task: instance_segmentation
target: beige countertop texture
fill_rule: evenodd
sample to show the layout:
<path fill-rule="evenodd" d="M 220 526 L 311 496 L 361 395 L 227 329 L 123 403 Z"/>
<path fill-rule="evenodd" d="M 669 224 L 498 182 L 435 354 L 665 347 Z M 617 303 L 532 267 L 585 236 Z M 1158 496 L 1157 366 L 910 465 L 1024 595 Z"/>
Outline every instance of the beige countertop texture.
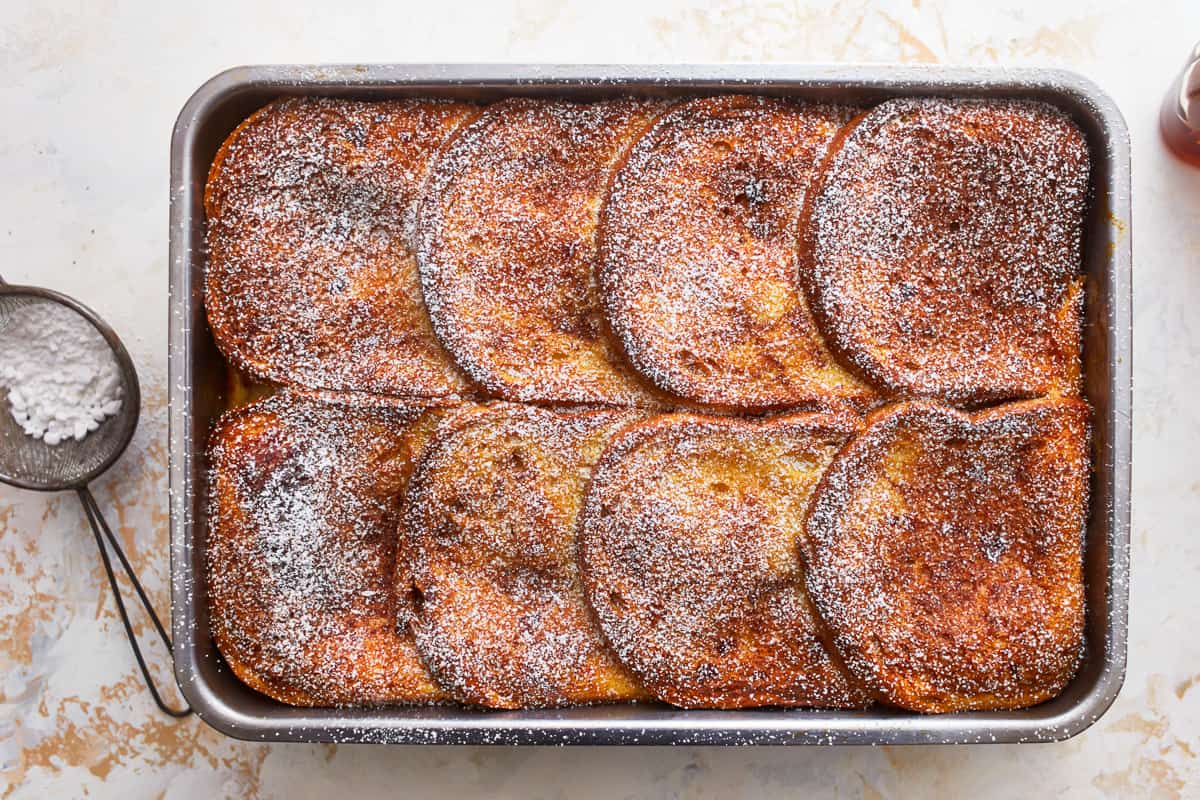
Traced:
<path fill-rule="evenodd" d="M 1200 443 L 1200 172 L 1173 162 L 1158 144 L 1155 115 L 1164 90 L 1200 31 L 1200 1 L 1100 0 L 953 2 L 939 0 L 720 2 L 497 0 L 485 4 L 213 1 L 189 5 L 161 2 L 46 4 L 0 0 L 0 272 L 9 280 L 58 288 L 90 304 L 124 336 L 140 372 L 146 402 L 138 434 L 123 460 L 95 488 L 161 611 L 166 612 L 168 535 L 166 402 L 168 144 L 174 117 L 192 90 L 229 65 L 277 62 L 900 62 L 1063 66 L 1080 71 L 1111 93 L 1127 118 L 1133 139 L 1135 303 L 1134 517 L 1128 678 L 1116 705 L 1092 729 L 1065 743 L 1032 746 L 796 748 L 470 748 L 249 744 L 225 738 L 195 718 L 178 723 L 159 716 L 141 685 L 83 517 L 73 497 L 0 490 L 0 798 L 97 797 L 235 798 L 512 797 L 1173 797 L 1200 796 Z M 167 678 L 166 657 L 158 654 L 154 668 Z"/>

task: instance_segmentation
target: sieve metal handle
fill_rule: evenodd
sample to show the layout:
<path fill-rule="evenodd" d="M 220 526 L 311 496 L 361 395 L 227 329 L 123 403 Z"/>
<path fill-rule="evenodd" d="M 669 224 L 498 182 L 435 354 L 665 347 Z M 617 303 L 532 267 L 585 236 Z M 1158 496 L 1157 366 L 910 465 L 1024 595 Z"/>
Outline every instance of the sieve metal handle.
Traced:
<path fill-rule="evenodd" d="M 154 701 L 161 711 L 173 717 L 184 717 L 192 713 L 192 708 L 185 704 L 182 709 L 170 708 L 163 700 L 150 673 L 133 630 L 112 565 L 111 560 L 104 543 L 105 537 L 115 552 L 145 611 L 150 618 L 169 653 L 173 654 L 172 643 L 126 556 L 101 513 L 99 507 L 89 489 L 85 486 L 76 490 L 88 519 L 129 641 L 135 658 Z"/>

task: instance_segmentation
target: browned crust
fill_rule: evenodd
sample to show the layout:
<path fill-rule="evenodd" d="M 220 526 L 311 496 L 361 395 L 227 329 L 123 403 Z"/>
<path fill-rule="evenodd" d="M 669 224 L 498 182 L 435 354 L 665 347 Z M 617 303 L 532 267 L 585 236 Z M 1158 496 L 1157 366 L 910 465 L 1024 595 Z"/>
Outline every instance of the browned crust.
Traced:
<path fill-rule="evenodd" d="M 436 702 L 447 699 L 423 667 L 411 638 L 396 632 L 392 585 L 400 495 L 435 415 L 410 406 L 368 407 L 300 397 L 284 392 L 224 414 L 210 437 L 211 491 L 206 563 L 212 636 L 233 673 L 249 686 L 281 702 L 302 706 L 369 705 Z"/>
<path fill-rule="evenodd" d="M 236 369 L 291 388 L 223 416 L 210 441 L 212 504 L 208 563 L 213 637 L 234 673 L 249 686 L 285 703 L 313 706 L 435 702 L 450 699 L 507 709 L 658 698 L 686 707 L 732 708 L 762 705 L 862 706 L 868 697 L 922 712 L 1023 707 L 1058 695 L 1079 664 L 1082 641 L 1082 528 L 1087 509 L 1088 411 L 1079 394 L 1083 289 L 1079 255 L 1088 155 L 1082 135 L 1066 117 L 1042 104 L 928 100 L 892 101 L 860 115 L 832 139 L 792 144 L 828 154 L 799 211 L 789 311 L 807 333 L 799 357 L 827 369 L 828 386 L 792 380 L 786 346 L 761 362 L 724 346 L 687 363 L 700 373 L 652 363 L 613 304 L 625 289 L 605 287 L 606 320 L 595 283 L 597 228 L 609 229 L 610 205 L 595 209 L 629 170 L 658 193 L 670 182 L 643 172 L 712 180 L 700 205 L 731 210 L 724 227 L 746 240 L 798 208 L 745 190 L 758 167 L 735 163 L 744 143 L 763 149 L 761 135 L 715 146 L 686 168 L 668 156 L 695 131 L 679 122 L 754 111 L 778 121 L 801 109 L 845 121 L 844 111 L 741 95 L 683 102 L 654 122 L 666 104 L 628 99 L 588 105 L 516 99 L 480 110 L 435 100 L 369 103 L 321 99 L 277 101 L 242 122 L 213 158 L 204 200 L 210 224 L 206 304 L 216 340 Z M 500 403 L 434 413 L 430 404 L 454 405 L 470 384 L 438 342 L 422 302 L 413 238 L 418 194 L 433 163 L 443 184 L 425 193 L 427 234 L 449 218 L 511 275 L 478 270 L 474 248 L 456 278 L 487 277 L 437 332 L 487 390 L 528 402 L 665 406 L 673 400 L 722 412 L 830 405 L 859 410 L 884 396 L 930 395 L 967 406 L 1013 396 L 1050 395 L 968 415 L 927 402 L 904 402 L 872 413 L 868 431 L 831 456 L 859 423 L 836 412 L 750 420 L 678 414 L 650 419 L 633 410 L 559 412 Z M 336 454 L 328 474 L 342 487 L 311 507 L 325 560 L 353 577 L 355 592 L 319 571 L 311 599 L 288 596 L 268 554 L 298 517 L 292 507 L 312 474 L 272 501 L 263 483 L 293 479 L 316 450 Z M 973 152 L 992 176 L 1005 157 L 1051 182 L 1044 191 L 968 185 L 972 213 L 914 208 L 916 243 L 869 223 L 871 202 L 903 204 L 906 175 L 933 164 L 938 195 L 958 192 Z M 890 261 L 879 293 L 841 297 L 845 286 L 880 270 L 880 260 L 837 231 L 855 225 L 884 232 L 918 251 Z M 318 132 L 341 188 L 331 189 L 273 143 Z M 656 496 L 675 467 L 720 442 L 719 477 Z M 523 418 L 580 421 L 589 431 L 559 443 L 500 432 Z M 365 264 L 368 272 L 344 307 L 327 296 L 340 268 Z M 584 641 L 570 667 L 529 637 L 554 632 Z M 819 453 L 797 468 L 773 449 L 805 437 L 825 437 Z M 970 258 L 1002 250 L 1034 272 L 1018 281 Z M 492 193 L 483 211 L 452 197 L 464 169 Z M 339 203 L 370 236 L 323 241 Z M 666 647 L 651 634 L 672 612 L 692 628 L 682 647 Z M 409 476 L 432 435 L 421 498 L 400 506 Z M 655 245 L 678 231 L 644 216 L 625 227 Z M 520 153 L 471 151 L 503 122 Z M 994 277 L 955 292 L 945 287 L 946 265 Z M 796 566 L 770 548 L 807 525 Z M 607 137 L 578 138 L 577 114 L 607 119 Z M 971 317 L 1002 294 L 1019 307 L 982 322 Z M 669 505 L 698 501 L 689 529 L 664 513 Z M 696 445 L 675 462 L 655 450 L 691 435 Z M 235 376 L 232 395 L 245 402 L 263 388 Z M 412 638 L 415 629 L 447 691 L 438 688 Z M 871 146 L 886 133 L 894 139 L 880 167 Z M 661 589 L 692 581 L 664 612 Z M 676 214 L 685 233 L 708 230 L 690 213 Z M 812 496 L 812 503 L 771 504 L 773 494 Z M 744 509 L 789 516 L 774 528 Z M 713 269 L 739 268 L 736 245 Z M 380 345 L 376 320 L 403 340 Z M 262 211 L 285 194 L 292 213 Z M 518 287 L 515 303 L 490 290 L 498 285 Z M 723 381 L 712 365 L 727 365 L 739 379 Z M 771 330 L 754 333 L 751 350 L 771 340 Z M 506 460 L 482 478 L 474 464 Z M 908 314 L 909 292 L 930 308 Z M 280 629 L 280 620 L 305 621 L 306 630 Z M 583 510 L 585 487 L 608 440 Z M 767 572 L 742 567 L 760 554 Z M 671 545 L 650 553 L 650 534 Z M 876 576 L 877 591 L 850 584 Z M 630 358 L 658 387 L 625 367 Z M 437 162 L 439 147 L 464 156 Z M 875 191 L 854 194 L 878 172 Z"/>
<path fill-rule="evenodd" d="M 1089 156 L 1084 134 L 1060 111 L 1040 103 L 923 98 L 888 101 L 860 115 L 839 133 L 801 219 L 800 273 L 819 325 L 843 361 L 889 394 L 930 396 L 965 405 L 1053 394 L 1077 395 L 1080 391 L 1082 226 L 1088 188 Z"/>
<path fill-rule="evenodd" d="M 459 701 L 496 708 L 529 708 L 645 699 L 645 692 L 605 645 L 585 600 L 576 557 L 576 523 L 591 469 L 609 435 L 643 413 L 631 410 L 556 411 L 501 402 L 490 406 L 464 408 L 441 423 L 414 475 L 403 518 L 409 556 L 398 572 L 397 595 L 404 598 L 399 622 L 412 630 L 420 653 L 441 684 Z"/>
<path fill-rule="evenodd" d="M 691 100 L 667 110 L 627 154 L 614 176 L 600 222 L 600 277 L 607 318 L 631 363 L 655 385 L 689 401 L 729 410 L 759 410 L 838 403 L 860 407 L 872 403 L 874 392 L 839 365 L 820 338 L 796 274 L 796 226 L 805 193 L 828 144 L 849 115 L 848 109 L 798 104 L 774 98 L 736 95 Z"/>
<path fill-rule="evenodd" d="M 663 107 L 663 102 L 628 98 L 594 103 L 516 98 L 493 104 L 452 140 L 433 170 L 421 206 L 418 256 L 424 293 L 437 335 L 472 378 L 499 397 L 515 401 L 656 406 L 654 393 L 632 373 L 606 334 L 595 277 L 597 215 L 615 161 Z"/>
<path fill-rule="evenodd" d="M 686 708 L 737 708 L 763 706 L 863 707 L 868 700 L 827 652 L 804 585 L 797 545 L 811 493 L 823 468 L 859 425 L 852 416 L 797 414 L 756 421 L 673 413 L 630 426 L 610 443 L 594 473 L 579 531 L 581 567 L 590 601 L 605 635 L 619 656 L 658 699 Z"/>
<path fill-rule="evenodd" d="M 872 414 L 866 431 L 838 454 L 816 491 L 802 545 L 809 591 L 851 673 L 883 701 L 920 712 L 1022 708 L 1054 698 L 1071 679 L 1081 659 L 1084 617 L 1082 549 L 1088 494 L 1089 407 L 1078 399 L 1043 399 L 1015 403 L 968 414 L 927 402 L 900 403 Z"/>
<path fill-rule="evenodd" d="M 209 252 L 205 283 L 205 305 L 213 337 L 232 364 L 258 379 L 319 389 L 359 391 L 413 397 L 454 397 L 471 391 L 470 385 L 438 343 L 423 305 L 412 242 L 416 199 L 440 144 L 478 111 L 470 105 L 432 100 L 365 102 L 324 98 L 294 98 L 275 101 L 249 117 L 224 142 L 211 166 L 205 192 Z"/>

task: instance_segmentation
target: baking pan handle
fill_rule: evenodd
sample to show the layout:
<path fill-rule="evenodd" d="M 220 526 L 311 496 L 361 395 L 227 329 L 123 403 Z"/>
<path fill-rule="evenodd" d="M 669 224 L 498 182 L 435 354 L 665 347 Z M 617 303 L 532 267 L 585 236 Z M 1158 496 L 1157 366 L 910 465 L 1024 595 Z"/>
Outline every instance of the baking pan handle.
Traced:
<path fill-rule="evenodd" d="M 101 531 L 116 553 L 125 572 L 168 651 L 173 654 L 172 643 L 121 547 L 103 517 L 93 496 L 87 487 L 81 487 L 77 492 L 89 521 L 123 624 L 135 658 L 154 701 L 160 710 L 173 717 L 184 717 L 192 713 L 191 707 L 186 705 L 181 709 L 171 708 L 165 704 L 151 676 L 132 627 Z"/>

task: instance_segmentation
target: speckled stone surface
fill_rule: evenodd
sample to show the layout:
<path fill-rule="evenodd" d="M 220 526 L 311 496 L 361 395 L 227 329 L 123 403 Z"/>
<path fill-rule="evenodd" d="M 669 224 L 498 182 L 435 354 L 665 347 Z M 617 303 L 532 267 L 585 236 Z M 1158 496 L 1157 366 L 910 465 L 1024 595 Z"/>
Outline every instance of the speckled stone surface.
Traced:
<path fill-rule="evenodd" d="M 0 269 L 9 281 L 41 284 L 70 293 L 96 308 L 124 337 L 141 373 L 145 406 L 138 435 L 126 456 L 95 489 L 161 611 L 167 611 L 166 344 L 168 138 L 175 115 L 193 89 L 218 70 L 238 63 L 437 61 L 886 61 L 1067 66 L 1087 74 L 1113 95 L 1130 123 L 1134 155 L 1135 369 L 1133 570 L 1128 678 L 1117 704 L 1092 729 L 1063 744 L 1033 746 L 800 749 L 620 748 L 532 749 L 248 744 L 226 739 L 195 718 L 177 724 L 158 715 L 140 683 L 81 512 L 72 496 L 30 495 L 0 486 L 0 798 L 88 797 L 572 797 L 867 797 L 944 796 L 1187 797 L 1200 781 L 1200 641 L 1192 634 L 1200 607 L 1200 429 L 1193 420 L 1200 365 L 1200 174 L 1175 162 L 1158 145 L 1155 115 L 1165 87 L 1200 32 L 1200 6 L 1192 0 L 956 3 L 920 0 L 684 4 L 617 0 L 607 3 L 498 0 L 452 11 L 437 2 L 358 8 L 356 3 L 211 2 L 186 10 L 164 2 L 90 3 L 67 9 L 9 0 L 0 13 Z M 158 652 L 154 669 L 169 680 L 168 660 Z"/>

